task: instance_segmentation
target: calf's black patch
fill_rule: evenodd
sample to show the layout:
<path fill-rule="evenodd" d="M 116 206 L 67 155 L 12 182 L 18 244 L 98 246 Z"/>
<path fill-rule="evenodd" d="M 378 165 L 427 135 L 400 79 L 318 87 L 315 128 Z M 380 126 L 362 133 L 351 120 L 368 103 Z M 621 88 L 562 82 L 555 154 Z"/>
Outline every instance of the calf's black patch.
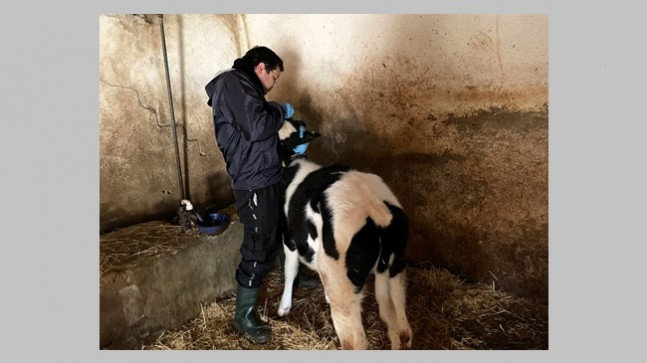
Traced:
<path fill-rule="evenodd" d="M 385 202 L 393 217 L 390 225 L 384 228 L 379 228 L 381 247 L 380 261 L 378 263 L 377 270 L 380 274 L 389 268 L 389 277 L 393 277 L 402 271 L 406 264 L 404 256 L 408 240 L 409 228 L 408 218 L 402 209 L 387 202 Z M 391 254 L 394 254 L 394 259 L 390 266 L 388 264 Z"/>
<path fill-rule="evenodd" d="M 346 171 L 351 170 L 348 166 L 336 164 L 327 167 L 323 167 L 308 174 L 300 184 L 296 188 L 290 200 L 288 208 L 288 229 L 297 249 L 302 256 L 310 261 L 312 257 L 313 252 L 309 247 L 307 243 L 308 234 L 316 237 L 316 230 L 314 226 L 305 216 L 305 207 L 309 202 L 316 213 L 322 213 L 321 205 L 325 199 L 324 193 L 326 189 L 339 180 Z M 332 227 L 330 224 L 330 219 L 322 215 L 324 223 L 322 232 L 324 239 L 324 249 L 328 255 L 336 259 L 339 259 L 339 252 L 337 251 L 333 241 L 331 249 L 330 243 L 326 243 L 326 237 L 330 231 L 330 238 L 332 238 Z"/>
<path fill-rule="evenodd" d="M 355 286 L 355 292 L 359 293 L 362 289 L 380 253 L 380 234 L 378 228 L 371 218 L 367 218 L 365 225 L 355 234 L 350 244 L 346 254 L 346 261 L 347 275 L 350 280 Z"/>

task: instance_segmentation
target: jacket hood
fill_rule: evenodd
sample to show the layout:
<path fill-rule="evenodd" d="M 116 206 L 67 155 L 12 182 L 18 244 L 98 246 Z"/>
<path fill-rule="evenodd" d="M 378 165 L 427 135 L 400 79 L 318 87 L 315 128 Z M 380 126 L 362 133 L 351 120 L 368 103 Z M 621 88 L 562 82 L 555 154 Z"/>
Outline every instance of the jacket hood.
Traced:
<path fill-rule="evenodd" d="M 259 89 L 261 94 L 265 94 L 263 85 L 260 80 L 256 74 L 252 65 L 248 61 L 243 58 L 239 58 L 234 61 L 232 68 L 226 69 L 217 73 L 215 77 L 205 86 L 205 90 L 207 94 L 208 98 L 207 104 L 212 107 L 212 102 L 213 96 L 215 89 L 215 84 L 220 75 L 233 69 L 238 70 L 246 74 Z"/>
<path fill-rule="evenodd" d="M 215 88 L 215 84 L 216 80 L 220 74 L 220 73 L 214 77 L 205 87 L 205 90 L 207 94 L 208 98 L 207 102 L 208 106 L 212 106 L 212 101 Z"/>

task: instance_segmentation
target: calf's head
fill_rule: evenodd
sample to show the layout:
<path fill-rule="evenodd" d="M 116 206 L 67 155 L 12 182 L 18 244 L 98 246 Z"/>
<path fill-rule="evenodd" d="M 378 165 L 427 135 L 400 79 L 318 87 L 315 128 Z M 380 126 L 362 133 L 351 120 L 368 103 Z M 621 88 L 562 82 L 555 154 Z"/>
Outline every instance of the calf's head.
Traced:
<path fill-rule="evenodd" d="M 279 145 L 278 150 L 279 156 L 286 165 L 292 160 L 298 157 L 305 156 L 304 153 L 308 143 L 321 135 L 317 132 L 306 129 L 305 122 L 291 119 L 286 119 L 282 127 L 279 131 Z"/>

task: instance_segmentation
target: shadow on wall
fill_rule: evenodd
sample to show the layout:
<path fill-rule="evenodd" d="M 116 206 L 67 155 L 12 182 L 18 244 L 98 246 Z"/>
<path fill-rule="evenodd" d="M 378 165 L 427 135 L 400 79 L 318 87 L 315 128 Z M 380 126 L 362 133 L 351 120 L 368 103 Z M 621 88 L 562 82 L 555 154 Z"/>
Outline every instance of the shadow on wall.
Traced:
<path fill-rule="evenodd" d="M 496 287 L 547 303 L 548 286 L 547 153 L 547 106 L 540 112 L 518 112 L 504 106 L 516 96 L 495 85 L 472 85 L 454 95 L 458 107 L 463 102 L 504 105 L 475 111 L 472 115 L 461 117 L 439 111 L 435 101 L 449 98 L 440 91 L 454 86 L 442 82 L 455 81 L 446 75 L 462 76 L 461 69 L 470 59 L 449 60 L 443 76 L 416 68 L 416 63 L 401 55 L 411 54 L 411 45 L 406 42 L 415 37 L 422 23 L 406 28 L 406 18 L 400 18 L 393 23 L 393 29 L 406 29 L 406 32 L 392 32 L 392 38 L 385 40 L 391 46 L 386 54 L 371 54 L 366 57 L 384 60 L 373 62 L 373 68 L 358 64 L 357 70 L 341 82 L 340 88 L 331 95 L 299 83 L 309 77 L 297 67 L 301 59 L 297 50 L 283 50 L 280 55 L 287 63 L 279 97 L 287 96 L 310 127 L 324 135 L 309 147 L 310 159 L 321 164 L 341 162 L 359 170 L 379 174 L 391 187 L 411 219 L 411 235 L 408 256 L 413 262 L 429 261 L 469 280 L 491 283 Z M 437 25 L 438 43 L 443 43 L 442 35 L 449 31 Z M 488 56 L 497 64 L 496 54 L 487 48 Z"/>
<path fill-rule="evenodd" d="M 164 220 L 170 222 L 175 218 L 177 210 L 169 211 L 168 205 L 178 205 L 181 198 L 178 190 L 162 190 L 158 198 L 153 201 L 149 198 L 149 202 L 153 205 L 149 214 L 145 215 L 125 208 L 115 208 L 116 204 L 100 203 L 100 210 L 103 211 L 104 215 L 100 222 L 100 234 L 111 232 L 117 229 L 141 223 L 158 220 Z M 233 204 L 233 195 L 230 186 L 230 178 L 228 174 L 224 172 L 208 174 L 206 183 L 210 187 L 206 189 L 206 194 L 202 199 L 213 202 L 202 203 L 207 205 L 195 205 L 196 209 L 201 211 L 209 209 L 217 210 L 222 209 Z"/>
<path fill-rule="evenodd" d="M 308 90 L 307 85 L 303 84 L 302 80 L 308 78 L 308 75 L 302 71 L 299 65 L 301 64 L 301 56 L 299 52 L 293 48 L 284 49 L 280 51 L 270 47 L 283 59 L 285 69 L 281 76 L 280 81 L 275 90 L 266 95 L 266 99 L 278 102 L 289 102 L 295 106 L 295 113 L 294 118 L 304 121 L 310 129 L 319 129 L 320 123 L 320 119 L 316 116 L 322 113 L 317 110 L 312 97 Z M 294 44 L 294 39 L 288 38 L 283 42 L 286 44 Z"/>
<path fill-rule="evenodd" d="M 223 208 L 233 203 L 233 195 L 231 189 L 231 180 L 224 168 L 219 172 L 200 172 L 196 170 L 201 164 L 195 160 L 197 154 L 190 151 L 190 142 L 196 142 L 199 148 L 199 158 L 207 155 L 200 146 L 200 140 L 205 141 L 213 151 L 208 154 L 224 165 L 224 161 L 217 147 L 212 128 L 201 127 L 196 123 L 203 123 L 196 115 L 201 113 L 194 109 L 195 103 L 190 103 L 187 99 L 187 95 L 195 86 L 186 87 L 187 75 L 191 71 L 185 67 L 185 54 L 189 53 L 184 44 L 184 39 L 187 33 L 186 27 L 182 16 L 176 16 L 177 24 L 177 40 L 178 48 L 170 51 L 178 52 L 180 83 L 177 91 L 173 87 L 173 99 L 181 113 L 178 119 L 178 139 L 181 149 L 181 161 L 186 197 L 192 200 L 195 206 L 201 209 L 212 208 Z M 236 49 L 240 53 L 242 44 L 247 41 L 247 36 L 244 15 L 236 14 L 218 14 L 213 16 L 218 25 L 228 30 Z M 206 96 L 200 94 L 199 102 L 200 110 L 207 114 L 207 123 L 212 124 L 211 110 L 206 105 Z M 239 22 L 243 23 L 243 34 L 242 36 L 239 27 Z M 189 127 L 190 119 L 197 124 Z M 197 130 L 194 135 L 190 135 L 193 129 Z M 206 134 L 204 130 L 212 130 Z M 195 190 L 191 187 L 199 185 Z M 206 175 L 206 180 L 201 180 Z M 204 79 L 205 84 L 209 81 Z M 230 59 L 232 64 L 234 59 Z"/>
<path fill-rule="evenodd" d="M 408 133 L 392 134 L 388 139 L 370 132 L 339 129 L 338 135 L 343 134 L 350 145 L 340 146 L 329 133 L 309 147 L 311 160 L 323 164 L 341 162 L 362 171 L 375 173 L 383 178 L 396 194 L 410 218 L 411 234 L 407 256 L 413 262 L 430 261 L 470 281 L 493 283 L 496 287 L 547 303 L 548 282 L 547 159 L 536 162 L 532 155 L 519 155 L 515 153 L 522 144 L 536 142 L 545 147 L 546 120 L 543 115 L 508 112 L 497 110 L 462 119 L 458 128 L 449 120 L 432 122 L 439 129 L 459 129 L 463 139 L 454 146 L 438 152 L 417 152 L 407 149 L 392 147 L 392 140 L 401 140 L 401 145 L 416 145 Z M 493 125 L 488 121 L 503 117 L 504 122 Z"/>
<path fill-rule="evenodd" d="M 157 220 L 163 220 L 171 222 L 172 218 L 167 210 L 167 206 L 169 202 L 169 198 L 177 199 L 177 197 L 162 193 L 162 197 L 154 203 L 156 207 L 152 209 L 159 212 L 152 212 L 145 216 L 140 213 L 133 213 L 133 211 L 125 208 L 116 208 L 113 204 L 100 203 L 100 210 L 105 211 L 105 216 L 101 220 L 99 234 L 109 233 L 117 229 L 122 228 L 141 223 Z"/>
<path fill-rule="evenodd" d="M 212 17 L 218 25 L 226 29 L 238 54 L 243 55 L 247 50 L 242 50 L 249 42 L 245 14 L 216 14 Z M 193 196 L 191 188 L 192 183 L 191 164 L 189 148 L 189 141 L 197 141 L 199 144 L 198 138 L 205 138 L 209 143 L 216 142 L 212 134 L 206 134 L 200 131 L 194 136 L 190 135 L 186 123 L 182 129 L 184 135 L 182 155 L 183 174 L 185 179 L 186 191 L 187 196 Z M 220 199 L 223 194 L 222 189 L 230 185 L 230 180 L 227 173 L 214 175 L 209 174 L 207 185 L 209 185 L 205 198 L 199 198 L 208 201 L 213 201 L 224 208 L 223 203 L 232 203 L 231 190 L 228 191 L 227 198 Z M 185 56 L 180 56 L 179 74 L 183 75 L 180 79 L 180 84 L 179 97 L 174 97 L 174 99 L 179 99 L 182 120 L 190 120 L 191 118 L 188 112 L 197 113 L 187 101 L 186 96 L 192 88 L 186 86 L 186 76 L 191 71 L 185 68 Z M 182 55 L 190 53 L 185 47 L 183 42 L 186 32 L 182 15 L 177 17 L 178 29 L 178 54 Z M 209 122 L 212 122 L 211 113 L 210 109 L 206 105 L 206 99 L 203 104 L 199 104 L 209 111 L 207 111 Z M 219 158 L 220 162 L 224 163 L 223 159 Z M 229 61 L 233 64 L 234 58 Z M 205 85 L 209 80 L 204 80 Z M 216 151 L 219 156 L 219 152 L 216 147 Z M 202 181 L 195 181 L 201 184 Z M 196 173 L 198 177 L 201 175 Z M 215 197 L 219 199 L 213 199 Z"/>

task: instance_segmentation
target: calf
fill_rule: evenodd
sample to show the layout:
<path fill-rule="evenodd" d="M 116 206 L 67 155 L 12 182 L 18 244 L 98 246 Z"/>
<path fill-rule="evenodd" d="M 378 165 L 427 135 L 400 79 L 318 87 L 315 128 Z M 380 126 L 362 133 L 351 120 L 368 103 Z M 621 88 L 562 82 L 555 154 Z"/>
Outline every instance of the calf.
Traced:
<path fill-rule="evenodd" d="M 368 349 L 368 341 L 362 324 L 361 307 L 365 284 L 370 273 L 375 273 L 375 294 L 379 307 L 380 316 L 387 326 L 392 349 L 411 348 L 412 332 L 406 316 L 405 265 L 404 256 L 408 235 L 408 220 L 397 199 L 385 183 L 377 175 L 360 172 L 343 165 L 320 166 L 290 151 L 299 143 L 308 142 L 319 135 L 312 132 L 297 132 L 298 123 L 287 121 L 279 133 L 281 153 L 287 164 L 284 174 L 286 189 L 284 211 L 287 222 L 287 237 L 284 241 L 285 261 L 285 279 L 284 290 L 278 311 L 279 317 L 288 314 L 292 305 L 292 286 L 298 270 L 299 261 L 318 272 L 324 288 L 326 299 L 329 304 L 334 327 L 343 349 Z"/>

